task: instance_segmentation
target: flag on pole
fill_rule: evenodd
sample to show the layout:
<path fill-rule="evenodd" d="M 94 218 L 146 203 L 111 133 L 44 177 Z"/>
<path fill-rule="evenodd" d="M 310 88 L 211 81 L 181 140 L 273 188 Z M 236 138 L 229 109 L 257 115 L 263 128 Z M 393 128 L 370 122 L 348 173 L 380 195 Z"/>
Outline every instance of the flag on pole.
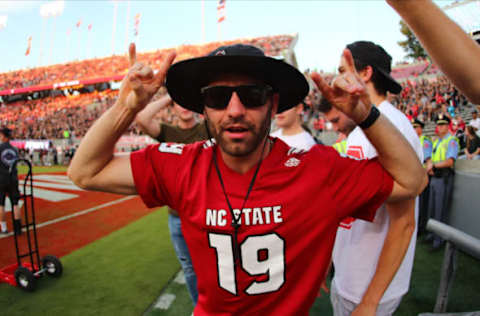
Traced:
<path fill-rule="evenodd" d="M 224 21 L 225 19 L 225 10 L 226 0 L 219 0 L 217 8 L 217 14 L 218 18 L 217 22 L 220 23 Z"/>
<path fill-rule="evenodd" d="M 80 20 L 76 23 L 76 27 L 79 28 L 80 27 L 82 23 L 82 19 L 78 19 Z"/>
<path fill-rule="evenodd" d="M 32 36 L 29 36 L 28 38 L 27 49 L 25 53 L 25 56 L 28 56 L 30 53 L 31 48 L 31 44 Z"/>
<path fill-rule="evenodd" d="M 92 24 L 89 24 L 88 26 L 88 30 L 89 32 L 92 28 Z"/>
<path fill-rule="evenodd" d="M 140 13 L 137 13 L 134 18 L 134 36 L 138 36 L 139 30 L 139 26 L 141 15 Z"/>

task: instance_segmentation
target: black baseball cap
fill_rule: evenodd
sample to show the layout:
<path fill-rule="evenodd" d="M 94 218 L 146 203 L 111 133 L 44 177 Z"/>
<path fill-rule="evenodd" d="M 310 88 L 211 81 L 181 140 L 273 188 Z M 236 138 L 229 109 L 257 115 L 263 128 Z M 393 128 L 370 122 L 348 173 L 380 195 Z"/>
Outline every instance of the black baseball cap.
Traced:
<path fill-rule="evenodd" d="M 0 129 L 0 133 L 4 135 L 5 137 L 10 138 L 11 136 L 12 130 L 6 127 L 4 127 Z"/>
<path fill-rule="evenodd" d="M 236 44 L 227 46 L 222 46 L 209 53 L 207 56 L 181 61 L 172 65 L 167 73 L 166 82 L 167 91 L 174 101 L 185 108 L 198 113 L 203 113 L 204 108 L 200 90 L 221 74 L 237 74 L 246 75 L 262 81 L 272 87 L 275 93 L 279 93 L 279 105 L 277 114 L 299 104 L 307 95 L 309 91 L 309 85 L 303 74 L 294 67 L 285 62 L 266 56 L 262 50 L 252 45 Z"/>
<path fill-rule="evenodd" d="M 450 119 L 449 117 L 443 114 L 439 114 L 435 119 L 436 125 L 442 125 L 449 124 L 451 120 Z"/>
<path fill-rule="evenodd" d="M 411 122 L 413 127 L 419 127 L 424 128 L 424 126 L 425 124 L 421 121 L 417 119 L 412 119 Z"/>
<path fill-rule="evenodd" d="M 390 75 L 391 69 L 392 58 L 381 46 L 369 41 L 357 41 L 346 46 L 351 51 L 353 58 L 362 62 L 370 66 L 376 70 L 383 76 L 386 81 L 386 87 L 388 91 L 394 94 L 400 93 L 402 89 L 401 85 Z"/>

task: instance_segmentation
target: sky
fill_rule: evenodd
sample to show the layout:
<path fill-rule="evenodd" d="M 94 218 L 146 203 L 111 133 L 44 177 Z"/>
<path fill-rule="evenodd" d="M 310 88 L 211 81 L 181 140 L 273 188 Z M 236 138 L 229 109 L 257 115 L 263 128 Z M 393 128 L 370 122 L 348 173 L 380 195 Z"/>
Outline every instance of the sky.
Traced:
<path fill-rule="evenodd" d="M 138 52 L 174 47 L 184 44 L 198 44 L 215 41 L 283 34 L 299 34 L 295 50 L 300 70 L 311 69 L 330 71 L 336 70 L 342 49 L 349 43 L 358 40 L 369 40 L 381 45 L 392 55 L 394 63 L 404 60 L 405 53 L 397 42 L 404 39 L 399 30 L 399 16 L 382 0 L 338 0 L 334 1 L 320 0 L 300 1 L 226 0 L 225 22 L 217 23 L 217 0 L 137 1 L 91 1 L 73 0 L 56 2 L 48 1 L 14 1 L 0 0 L 0 45 L 1 49 L 0 72 L 35 67 L 64 62 L 125 53 L 128 42 L 136 42 Z M 480 21 L 480 16 L 466 16 L 470 12 L 480 12 L 480 3 L 475 3 L 475 10 L 462 10 L 460 17 L 467 21 L 475 20 Z M 134 36 L 134 16 L 140 14 L 138 36 Z M 452 0 L 435 0 L 437 4 L 442 7 L 453 2 Z M 25 56 L 29 36 L 31 39 L 30 55 Z M 54 12 L 49 7 L 57 7 L 56 16 L 51 16 Z M 202 21 L 202 2 L 204 12 Z M 75 25 L 81 20 L 80 27 Z"/>

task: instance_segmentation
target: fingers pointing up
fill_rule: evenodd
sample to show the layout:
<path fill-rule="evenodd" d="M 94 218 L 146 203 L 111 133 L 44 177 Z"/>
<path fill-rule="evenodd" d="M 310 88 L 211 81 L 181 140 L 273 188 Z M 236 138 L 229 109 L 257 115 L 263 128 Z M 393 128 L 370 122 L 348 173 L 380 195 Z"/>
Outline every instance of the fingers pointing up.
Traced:
<path fill-rule="evenodd" d="M 131 43 L 129 46 L 129 67 L 132 67 L 136 62 L 136 47 L 134 43 Z"/>

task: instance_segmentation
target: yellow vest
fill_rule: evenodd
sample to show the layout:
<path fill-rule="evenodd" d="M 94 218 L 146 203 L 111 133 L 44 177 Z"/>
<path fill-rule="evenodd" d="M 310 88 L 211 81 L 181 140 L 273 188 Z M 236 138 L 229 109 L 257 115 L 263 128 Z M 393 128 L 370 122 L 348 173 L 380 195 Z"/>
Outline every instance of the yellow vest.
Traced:
<path fill-rule="evenodd" d="M 446 156 L 449 142 L 453 139 L 458 143 L 458 139 L 454 136 L 450 135 L 450 136 L 445 138 L 440 141 L 437 139 L 433 142 L 433 146 L 432 159 L 431 157 L 432 163 L 442 162 L 441 161 L 446 161 Z"/>
<path fill-rule="evenodd" d="M 420 141 L 422 148 L 423 148 L 425 140 L 429 140 L 431 141 L 429 137 L 424 135 L 421 135 L 420 137 Z"/>
<path fill-rule="evenodd" d="M 332 147 L 336 150 L 341 154 L 346 154 L 346 140 L 342 140 L 344 141 L 338 142 L 332 145 Z"/>

